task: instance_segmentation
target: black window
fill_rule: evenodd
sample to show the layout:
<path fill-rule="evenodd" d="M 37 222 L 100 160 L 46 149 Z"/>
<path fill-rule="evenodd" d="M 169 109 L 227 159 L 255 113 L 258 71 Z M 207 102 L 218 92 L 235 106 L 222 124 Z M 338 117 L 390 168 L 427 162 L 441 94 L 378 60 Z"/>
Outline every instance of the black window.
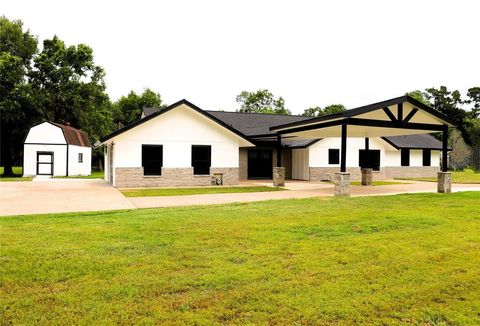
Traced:
<path fill-rule="evenodd" d="M 359 151 L 359 164 L 360 168 L 370 168 L 374 170 L 375 171 L 379 171 L 380 169 L 380 150 L 368 150 L 362 149 L 360 150 Z"/>
<path fill-rule="evenodd" d="M 423 166 L 431 166 L 431 150 L 429 149 L 424 149 L 423 152 Z"/>
<path fill-rule="evenodd" d="M 210 174 L 211 160 L 211 146 L 207 145 L 192 145 L 192 164 L 194 175 L 206 175 Z"/>
<path fill-rule="evenodd" d="M 78 163 L 83 163 L 83 153 L 78 153 Z"/>
<path fill-rule="evenodd" d="M 328 152 L 328 164 L 339 164 L 339 149 L 329 149 Z"/>
<path fill-rule="evenodd" d="M 401 166 L 410 166 L 410 150 L 408 149 L 401 149 Z"/>
<path fill-rule="evenodd" d="M 142 145 L 142 165 L 144 169 L 144 175 L 161 175 L 161 169 L 163 165 L 163 145 Z"/>

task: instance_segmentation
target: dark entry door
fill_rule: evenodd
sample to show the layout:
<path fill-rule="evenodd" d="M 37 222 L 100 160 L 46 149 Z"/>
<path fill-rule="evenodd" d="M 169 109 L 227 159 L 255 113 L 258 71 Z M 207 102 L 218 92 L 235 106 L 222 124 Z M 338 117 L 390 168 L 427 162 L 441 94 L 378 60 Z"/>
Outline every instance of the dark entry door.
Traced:
<path fill-rule="evenodd" d="M 248 178 L 259 179 L 272 179 L 272 150 L 258 149 L 248 149 Z"/>
<path fill-rule="evenodd" d="M 53 175 L 54 152 L 37 152 L 37 169 L 36 174 L 39 175 Z"/>
<path fill-rule="evenodd" d="M 371 168 L 376 171 L 380 171 L 380 150 L 359 150 L 359 166 L 362 168 Z"/>

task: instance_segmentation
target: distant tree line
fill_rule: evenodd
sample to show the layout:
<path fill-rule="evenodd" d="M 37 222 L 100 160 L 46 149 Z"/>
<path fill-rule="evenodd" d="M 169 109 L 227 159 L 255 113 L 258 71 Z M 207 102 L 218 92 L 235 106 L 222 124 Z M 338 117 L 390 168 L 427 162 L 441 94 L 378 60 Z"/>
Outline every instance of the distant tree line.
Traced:
<path fill-rule="evenodd" d="M 162 108 L 166 106 L 159 93 L 147 88 L 140 95 L 133 91 L 115 101 L 111 101 L 106 91 L 105 72 L 103 68 L 95 64 L 93 50 L 86 44 L 68 45 L 56 36 L 43 41 L 40 50 L 37 37 L 25 30 L 21 21 L 8 19 L 2 16 L 0 22 L 0 165 L 4 167 L 4 175 L 13 175 L 12 167 L 17 164 L 21 164 L 23 152 L 23 141 L 30 127 L 45 120 L 69 124 L 86 132 L 93 143 L 114 130 L 138 120 L 144 107 Z M 465 141 L 472 149 L 472 159 L 476 168 L 480 170 L 480 87 L 470 88 L 464 99 L 458 91 L 449 92 L 444 85 L 438 89 L 432 88 L 421 91 L 413 91 L 408 94 L 435 108 L 455 121 Z M 236 98 L 239 112 L 271 114 L 292 114 L 286 107 L 284 98 L 274 96 L 267 88 L 254 91 L 242 91 Z M 342 112 L 347 109 L 341 104 L 334 104 L 324 107 L 311 107 L 304 110 L 303 116 L 318 117 Z M 102 161 L 103 153 L 101 149 L 94 149 L 93 154 L 94 166 Z"/>

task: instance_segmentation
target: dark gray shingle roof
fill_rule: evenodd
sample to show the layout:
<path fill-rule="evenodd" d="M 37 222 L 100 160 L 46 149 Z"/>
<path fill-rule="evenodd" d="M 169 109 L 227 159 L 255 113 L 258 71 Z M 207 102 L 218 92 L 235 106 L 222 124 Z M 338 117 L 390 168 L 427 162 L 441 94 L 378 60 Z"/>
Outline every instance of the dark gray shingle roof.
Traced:
<path fill-rule="evenodd" d="M 144 107 L 143 110 L 143 115 L 141 116 L 146 117 L 160 110 L 160 108 L 152 107 Z"/>
<path fill-rule="evenodd" d="M 437 139 L 430 134 L 418 134 L 416 135 L 395 136 L 387 137 L 383 137 L 386 141 L 391 143 L 394 147 L 401 148 L 424 149 L 437 149 L 442 150 L 442 142 Z"/>
<path fill-rule="evenodd" d="M 252 113 L 244 113 L 220 111 L 206 111 L 213 116 L 248 136 L 269 135 L 274 135 L 276 131 L 270 131 L 269 128 L 273 126 L 310 119 L 303 116 L 283 115 L 260 114 Z"/>

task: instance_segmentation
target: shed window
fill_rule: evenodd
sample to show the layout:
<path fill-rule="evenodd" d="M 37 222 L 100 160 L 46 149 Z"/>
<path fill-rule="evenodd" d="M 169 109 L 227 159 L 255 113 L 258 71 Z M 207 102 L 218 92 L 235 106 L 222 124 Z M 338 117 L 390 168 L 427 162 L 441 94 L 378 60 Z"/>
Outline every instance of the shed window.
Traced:
<path fill-rule="evenodd" d="M 401 149 L 401 166 L 410 166 L 410 150 L 408 149 Z"/>
<path fill-rule="evenodd" d="M 424 149 L 423 152 L 423 166 L 431 166 L 431 150 L 429 149 Z"/>
<path fill-rule="evenodd" d="M 144 170 L 144 175 L 161 175 L 161 171 L 163 164 L 163 145 L 142 145 L 142 166 Z"/>
<path fill-rule="evenodd" d="M 192 163 L 193 171 L 194 175 L 206 175 L 210 174 L 211 160 L 211 146 L 207 145 L 192 145 Z"/>
<path fill-rule="evenodd" d="M 83 163 L 83 153 L 78 153 L 78 163 Z"/>
<path fill-rule="evenodd" d="M 339 149 L 329 149 L 328 152 L 328 164 L 339 164 Z"/>

